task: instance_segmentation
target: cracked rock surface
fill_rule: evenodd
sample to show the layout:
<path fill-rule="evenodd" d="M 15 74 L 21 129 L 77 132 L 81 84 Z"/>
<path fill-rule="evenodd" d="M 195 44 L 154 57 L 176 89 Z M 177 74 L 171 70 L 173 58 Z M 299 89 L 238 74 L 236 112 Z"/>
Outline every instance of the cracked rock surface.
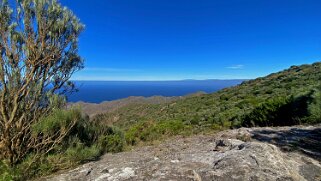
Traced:
<path fill-rule="evenodd" d="M 321 167 L 320 163 L 321 159 L 320 155 L 321 151 L 321 126 L 311 126 L 309 127 L 291 127 L 269 128 L 244 128 L 233 130 L 224 131 L 213 135 L 207 135 L 195 136 L 188 138 L 176 137 L 156 146 L 149 146 L 138 148 L 131 151 L 115 154 L 106 154 L 99 161 L 91 162 L 69 171 L 64 171 L 55 175 L 42 179 L 50 181 L 103 181 L 144 180 L 148 181 L 153 180 L 180 180 L 184 181 L 193 180 L 197 181 L 216 180 L 228 181 L 231 180 L 253 180 L 306 181 L 317 181 L 321 180 Z"/>

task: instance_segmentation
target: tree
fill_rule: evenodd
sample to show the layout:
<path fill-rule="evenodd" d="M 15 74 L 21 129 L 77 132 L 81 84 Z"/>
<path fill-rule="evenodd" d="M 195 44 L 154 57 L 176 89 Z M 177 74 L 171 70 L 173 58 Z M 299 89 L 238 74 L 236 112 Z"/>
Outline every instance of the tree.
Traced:
<path fill-rule="evenodd" d="M 46 135 L 42 133 L 32 134 L 32 126 L 43 120 L 39 118 L 50 114 L 60 100 L 59 95 L 64 95 L 74 89 L 73 85 L 69 80 L 73 73 L 83 68 L 83 60 L 78 54 L 78 37 L 85 27 L 71 11 L 64 7 L 56 0 L 0 0 L 0 159 L 5 160 L 8 165 L 12 166 L 22 161 L 30 152 L 41 153 L 48 153 L 52 148 L 56 144 L 66 135 L 75 122 L 72 122 L 63 129 L 59 130 L 53 135 Z"/>

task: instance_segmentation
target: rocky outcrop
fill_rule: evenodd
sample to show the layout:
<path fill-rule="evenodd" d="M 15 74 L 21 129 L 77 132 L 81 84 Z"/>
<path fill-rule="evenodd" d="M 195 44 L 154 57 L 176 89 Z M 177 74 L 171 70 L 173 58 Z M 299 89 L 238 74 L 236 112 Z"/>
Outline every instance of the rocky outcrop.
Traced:
<path fill-rule="evenodd" d="M 189 138 L 176 138 L 159 145 L 139 148 L 131 151 L 115 154 L 107 154 L 98 161 L 86 164 L 78 168 L 47 178 L 47 180 L 55 181 L 70 180 L 95 180 L 99 181 L 106 180 L 191 180 L 199 181 L 204 180 L 241 180 L 269 180 L 314 181 L 321 180 L 321 168 L 318 147 L 321 143 L 320 138 L 317 134 L 321 135 L 320 127 L 313 127 L 299 128 L 287 127 L 285 128 L 259 128 L 249 129 L 245 128 L 221 132 L 215 135 L 207 136 L 196 136 Z M 302 140 L 306 142 L 302 146 L 294 144 L 297 142 L 302 142 Z M 311 143 L 315 143 L 313 148 Z"/>

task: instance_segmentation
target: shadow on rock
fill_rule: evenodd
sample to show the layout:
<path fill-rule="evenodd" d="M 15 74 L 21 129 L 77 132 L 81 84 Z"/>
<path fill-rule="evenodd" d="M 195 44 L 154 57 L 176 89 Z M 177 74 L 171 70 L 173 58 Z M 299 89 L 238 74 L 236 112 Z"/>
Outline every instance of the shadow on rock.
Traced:
<path fill-rule="evenodd" d="M 321 128 L 304 129 L 298 128 L 290 128 L 292 129 L 278 130 L 273 129 L 269 130 L 254 130 L 251 132 L 253 136 L 251 137 L 259 141 L 268 143 L 273 144 L 279 147 L 284 151 L 298 151 L 306 155 L 314 158 L 321 162 Z"/>

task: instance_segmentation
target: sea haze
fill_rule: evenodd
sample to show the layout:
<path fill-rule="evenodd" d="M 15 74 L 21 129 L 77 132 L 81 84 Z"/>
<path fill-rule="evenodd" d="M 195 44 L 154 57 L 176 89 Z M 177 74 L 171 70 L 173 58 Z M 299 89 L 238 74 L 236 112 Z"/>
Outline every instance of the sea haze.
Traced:
<path fill-rule="evenodd" d="M 237 85 L 245 80 L 240 80 L 194 80 L 172 81 L 75 81 L 76 86 L 79 91 L 72 94 L 68 96 L 68 102 L 78 102 L 80 101 L 92 103 L 99 103 L 105 101 L 110 101 L 125 98 L 132 96 L 142 96 L 146 97 L 155 96 L 183 96 L 189 94 L 195 93 L 201 91 L 208 93 L 214 92 L 224 88 Z"/>

